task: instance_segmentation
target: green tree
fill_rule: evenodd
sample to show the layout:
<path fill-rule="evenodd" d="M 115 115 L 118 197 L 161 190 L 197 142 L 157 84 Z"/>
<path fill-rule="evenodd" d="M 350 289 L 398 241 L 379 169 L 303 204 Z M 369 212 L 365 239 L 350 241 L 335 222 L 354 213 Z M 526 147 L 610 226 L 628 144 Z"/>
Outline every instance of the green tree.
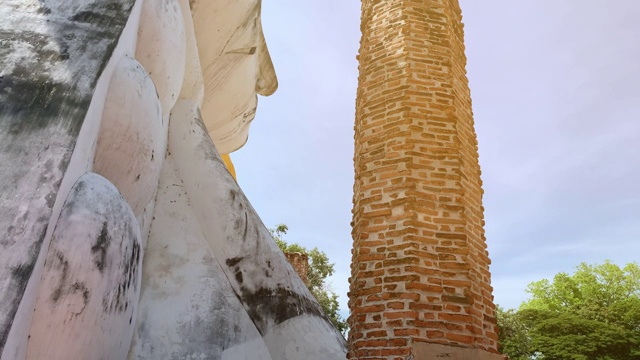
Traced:
<path fill-rule="evenodd" d="M 282 237 L 287 233 L 288 229 L 287 225 L 283 224 L 278 224 L 275 229 L 270 229 L 271 234 L 279 247 L 283 252 L 298 252 L 306 254 L 309 258 L 308 279 L 307 286 L 321 306 L 323 310 L 333 324 L 344 335 L 348 328 L 347 322 L 343 319 L 339 313 L 338 295 L 333 291 L 327 281 L 327 277 L 331 276 L 334 272 L 334 263 L 330 263 L 327 255 L 316 247 L 310 250 L 296 243 L 288 244 Z"/>
<path fill-rule="evenodd" d="M 640 299 L 640 267 L 635 263 L 631 263 L 622 268 L 606 260 L 604 264 L 596 265 L 589 265 L 583 262 L 576 268 L 576 272 L 572 275 L 562 272 L 558 273 L 551 282 L 545 279 L 529 284 L 526 291 L 531 295 L 531 299 L 522 304 L 521 308 L 548 310 L 558 312 L 569 312 L 591 319 L 607 322 L 613 321 L 613 317 L 620 315 L 613 311 L 629 299 Z"/>
<path fill-rule="evenodd" d="M 562 272 L 555 275 L 552 282 L 546 279 L 530 283 L 527 290 L 531 297 L 521 305 L 518 311 L 498 311 L 498 322 L 501 332 L 502 348 L 504 353 L 517 360 L 531 358 L 550 360 L 640 360 L 640 267 L 635 263 L 628 264 L 622 268 L 607 261 L 599 265 L 580 264 L 572 275 Z"/>
<path fill-rule="evenodd" d="M 522 320 L 519 313 L 514 309 L 505 310 L 497 305 L 496 310 L 496 317 L 499 330 L 499 336 L 500 352 L 504 354 L 509 354 L 511 360 L 528 360 L 533 352 L 529 335 L 529 330 L 526 324 Z"/>
<path fill-rule="evenodd" d="M 638 344 L 631 333 L 620 326 L 596 320 L 588 319 L 576 314 L 568 312 L 554 312 L 543 310 L 526 309 L 520 311 L 521 318 L 530 327 L 531 345 L 544 359 L 553 360 L 607 360 L 640 359 L 635 352 Z"/>

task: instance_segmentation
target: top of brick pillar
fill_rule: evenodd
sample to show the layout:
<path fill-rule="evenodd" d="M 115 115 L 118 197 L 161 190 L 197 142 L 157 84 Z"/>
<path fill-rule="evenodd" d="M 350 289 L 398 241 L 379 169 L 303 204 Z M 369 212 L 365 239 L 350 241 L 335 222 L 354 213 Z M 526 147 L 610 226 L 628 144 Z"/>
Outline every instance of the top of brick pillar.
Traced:
<path fill-rule="evenodd" d="M 304 253 L 296 252 L 285 252 L 285 257 L 286 255 L 287 260 L 292 266 L 296 272 L 298 274 L 305 284 L 308 284 L 308 267 L 309 269 L 308 255 Z"/>

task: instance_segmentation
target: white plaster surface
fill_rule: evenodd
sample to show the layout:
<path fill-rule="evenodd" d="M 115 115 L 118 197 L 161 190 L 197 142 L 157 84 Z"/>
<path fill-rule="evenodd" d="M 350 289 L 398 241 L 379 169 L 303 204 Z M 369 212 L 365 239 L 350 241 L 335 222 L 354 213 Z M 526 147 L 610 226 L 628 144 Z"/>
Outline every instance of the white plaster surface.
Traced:
<path fill-rule="evenodd" d="M 168 156 L 163 169 L 149 241 L 145 253 L 142 292 L 134 339 L 129 355 L 129 359 L 262 359 L 266 360 L 271 358 L 262 338 L 231 288 L 219 264 L 213 257 L 197 221 L 189 198 L 175 169 L 172 156 Z"/>
<path fill-rule="evenodd" d="M 273 359 L 291 360 L 311 360 L 342 359 L 346 358 L 344 349 L 336 345 L 345 340 L 338 334 L 326 323 L 319 323 L 315 317 L 306 315 L 301 315 L 290 319 L 273 327 L 264 336 L 264 340 L 271 351 L 271 355 Z"/>
<path fill-rule="evenodd" d="M 179 97 L 181 99 L 188 99 L 195 100 L 199 107 L 202 107 L 204 96 L 204 81 L 198 51 L 198 46 L 195 35 L 193 24 L 192 13 L 190 7 L 189 0 L 180 0 L 180 4 L 184 20 L 185 29 L 186 49 L 184 79 Z"/>
<path fill-rule="evenodd" d="M 83 173 L 91 169 L 96 141 L 107 91 L 111 77 L 116 65 L 116 61 L 107 60 L 93 90 L 88 82 L 82 82 L 77 85 L 78 92 L 94 92 L 82 126 L 75 142 L 64 138 L 68 135 L 57 132 L 52 134 L 45 129 L 28 135 L 28 139 L 22 139 L 19 135 L 11 139 L 1 138 L 4 143 L 29 144 L 30 151 L 36 150 L 37 163 L 30 163 L 30 167 L 43 169 L 44 178 L 28 177 L 33 181 L 37 180 L 43 183 L 37 184 L 22 180 L 17 182 L 19 198 L 15 199 L 22 204 L 20 212 L 24 213 L 39 207 L 45 207 L 44 202 L 52 201 L 53 205 L 50 217 L 43 220 L 48 222 L 37 259 L 16 313 L 12 320 L 12 326 L 4 347 L 0 352 L 0 359 L 24 359 L 26 355 L 29 329 L 49 243 L 63 205 L 73 185 Z M 56 23 L 88 8 L 94 10 L 97 5 L 92 2 L 73 0 L 50 0 L 47 4 L 52 13 L 47 16 L 55 20 L 51 22 L 40 19 L 26 16 L 15 9 L 37 8 L 43 4 L 33 1 L 7 0 L 0 3 L 0 29 L 7 31 L 17 29 L 16 22 L 23 22 L 31 32 L 52 37 L 59 36 L 60 28 L 56 27 Z M 111 57 L 118 59 L 124 54 L 134 52 L 140 9 L 140 2 L 135 2 L 119 39 Z M 4 266 L 10 267 L 14 263 L 20 264 L 33 251 L 27 241 L 21 241 L 23 248 L 13 252 L 4 248 L 0 256 L 0 269 Z M 90 51 L 81 52 L 82 46 L 68 46 L 69 58 L 79 59 L 80 67 L 86 68 L 95 61 L 103 61 L 101 57 L 93 58 Z M 67 78 L 60 78 L 59 81 L 72 83 L 77 79 L 82 79 L 68 63 L 63 63 L 61 67 L 52 72 L 52 76 L 60 76 L 65 73 Z M 74 143 L 73 150 L 68 166 L 62 169 L 51 166 L 60 158 L 66 142 Z M 13 156 L 9 153 L 0 153 L 0 163 L 13 165 L 24 168 L 24 164 L 16 162 L 16 157 L 3 158 L 3 155 Z M 39 197 L 37 193 L 48 194 L 41 203 L 28 201 L 29 196 Z M 35 230 L 35 221 L 22 217 L 30 221 L 23 226 L 30 231 Z M 36 239 L 39 234 L 31 233 L 23 233 L 23 238 Z M 2 216 L 7 207 L 12 206 L 3 200 Z M 57 181 L 61 182 L 56 193 L 52 189 Z M 88 26 L 82 29 L 91 35 L 92 28 Z M 0 302 L 0 314 L 4 311 L 4 304 Z M 5 293 L 4 283 L 0 287 L 0 293 Z M 5 261 L 4 256 L 9 256 L 11 260 Z M 37 188 L 35 196 L 31 192 Z"/>
<path fill-rule="evenodd" d="M 344 339 L 323 314 L 320 307 L 277 246 L 220 158 L 207 134 L 195 103 L 179 100 L 172 113 L 173 119 L 182 119 L 182 121 L 172 121 L 169 132 L 169 147 L 195 215 L 207 243 L 227 278 L 231 287 L 261 334 L 269 337 L 267 345 L 273 358 L 279 358 L 283 344 L 300 343 L 299 349 L 295 353 L 298 359 L 308 359 L 315 348 L 307 350 L 304 344 L 310 339 L 316 339 L 325 349 L 326 358 L 344 358 L 346 351 Z"/>
<path fill-rule="evenodd" d="M 93 170 L 110 180 L 118 188 L 132 208 L 138 218 L 152 199 L 158 182 L 166 147 L 166 129 L 154 84 L 147 72 L 137 61 L 125 55 L 120 60 L 111 80 L 107 97 L 93 166 Z"/>
<path fill-rule="evenodd" d="M 62 210 L 47 253 L 41 285 L 39 289 L 29 337 L 27 359 L 50 359 L 54 360 L 83 359 L 122 359 L 126 356 L 132 337 L 141 281 L 142 249 L 138 224 L 130 208 L 118 191 L 108 180 L 96 174 L 87 173 L 76 182 Z"/>
<path fill-rule="evenodd" d="M 143 0 L 141 19 L 138 37 L 137 48 L 135 57 L 146 69 L 155 84 L 162 108 L 163 114 L 168 114 L 176 101 L 182 86 L 185 69 L 185 60 L 186 42 L 184 21 L 179 0 Z"/>

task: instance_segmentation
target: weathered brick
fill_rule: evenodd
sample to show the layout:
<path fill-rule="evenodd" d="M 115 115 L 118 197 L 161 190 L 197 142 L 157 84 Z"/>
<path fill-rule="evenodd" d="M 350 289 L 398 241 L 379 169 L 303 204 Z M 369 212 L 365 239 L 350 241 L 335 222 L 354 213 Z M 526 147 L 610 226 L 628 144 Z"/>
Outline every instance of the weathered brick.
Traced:
<path fill-rule="evenodd" d="M 389 319 L 399 319 L 397 318 L 407 319 L 405 318 L 415 319 L 419 317 L 419 313 L 415 311 L 388 311 L 383 314 L 384 318 Z"/>
<path fill-rule="evenodd" d="M 388 334 L 386 330 L 377 330 L 375 331 L 370 331 L 366 333 L 365 337 L 368 338 L 374 338 L 387 337 Z"/>
<path fill-rule="evenodd" d="M 451 340 L 457 343 L 458 344 L 466 344 L 470 345 L 474 343 L 475 338 L 474 336 L 464 335 L 453 333 L 445 333 L 445 338 L 449 340 Z"/>
<path fill-rule="evenodd" d="M 403 338 L 399 338 L 395 339 L 392 339 L 387 342 L 387 345 L 392 347 L 397 348 L 404 346 L 407 346 L 407 339 Z"/>
<path fill-rule="evenodd" d="M 367 340 L 363 341 L 363 340 L 356 341 L 355 346 L 356 349 L 361 348 L 382 347 L 386 346 L 387 344 L 387 340 L 383 339 L 379 340 Z"/>
<path fill-rule="evenodd" d="M 352 232 L 354 243 L 349 305 L 352 313 L 348 320 L 351 326 L 349 359 L 403 359 L 410 353 L 411 342 L 425 342 L 497 351 L 495 315 L 489 269 L 490 261 L 486 250 L 482 201 L 483 195 L 470 95 L 466 74 L 461 11 L 457 0 L 362 0 L 361 43 L 359 56 L 359 83 L 356 101 L 355 147 L 355 175 Z"/>
<path fill-rule="evenodd" d="M 392 309 L 396 310 L 401 309 L 405 309 L 407 303 L 395 301 L 394 302 L 390 302 L 386 304 L 386 306 L 388 309 Z"/>
<path fill-rule="evenodd" d="M 427 338 L 432 339 L 441 339 L 445 337 L 445 335 L 443 331 L 435 330 L 427 330 L 426 333 Z"/>
<path fill-rule="evenodd" d="M 394 329 L 393 331 L 393 335 L 396 336 L 401 336 L 406 337 L 414 335 L 418 335 L 420 334 L 420 330 L 415 328 L 407 328 L 403 329 Z"/>

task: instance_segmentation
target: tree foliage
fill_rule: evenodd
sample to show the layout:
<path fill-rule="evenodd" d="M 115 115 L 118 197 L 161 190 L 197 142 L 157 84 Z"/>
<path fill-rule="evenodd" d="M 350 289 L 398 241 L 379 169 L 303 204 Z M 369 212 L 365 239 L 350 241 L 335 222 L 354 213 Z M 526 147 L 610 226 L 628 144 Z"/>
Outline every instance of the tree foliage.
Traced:
<path fill-rule="evenodd" d="M 559 273 L 550 281 L 546 279 L 530 283 L 526 291 L 532 296 L 521 305 L 519 311 L 498 309 L 498 324 L 501 331 L 502 351 L 513 359 L 580 360 L 640 360 L 640 267 L 635 263 L 628 264 L 622 268 L 608 261 L 599 265 L 579 264 L 574 274 Z"/>
<path fill-rule="evenodd" d="M 345 334 L 348 328 L 346 321 L 341 316 L 339 313 L 338 295 L 332 290 L 326 279 L 334 273 L 334 263 L 330 262 L 327 255 L 316 247 L 310 250 L 296 243 L 289 244 L 283 239 L 283 235 L 287 234 L 288 228 L 286 224 L 280 224 L 274 229 L 270 229 L 271 234 L 279 247 L 283 252 L 297 252 L 307 254 L 309 260 L 308 277 L 307 286 L 321 306 L 324 312 L 340 332 Z"/>
<path fill-rule="evenodd" d="M 499 337 L 500 351 L 504 354 L 509 354 L 511 360 L 528 360 L 533 352 L 527 326 L 521 319 L 518 313 L 514 309 L 505 310 L 497 305 L 496 310 L 496 317 L 499 330 Z"/>

